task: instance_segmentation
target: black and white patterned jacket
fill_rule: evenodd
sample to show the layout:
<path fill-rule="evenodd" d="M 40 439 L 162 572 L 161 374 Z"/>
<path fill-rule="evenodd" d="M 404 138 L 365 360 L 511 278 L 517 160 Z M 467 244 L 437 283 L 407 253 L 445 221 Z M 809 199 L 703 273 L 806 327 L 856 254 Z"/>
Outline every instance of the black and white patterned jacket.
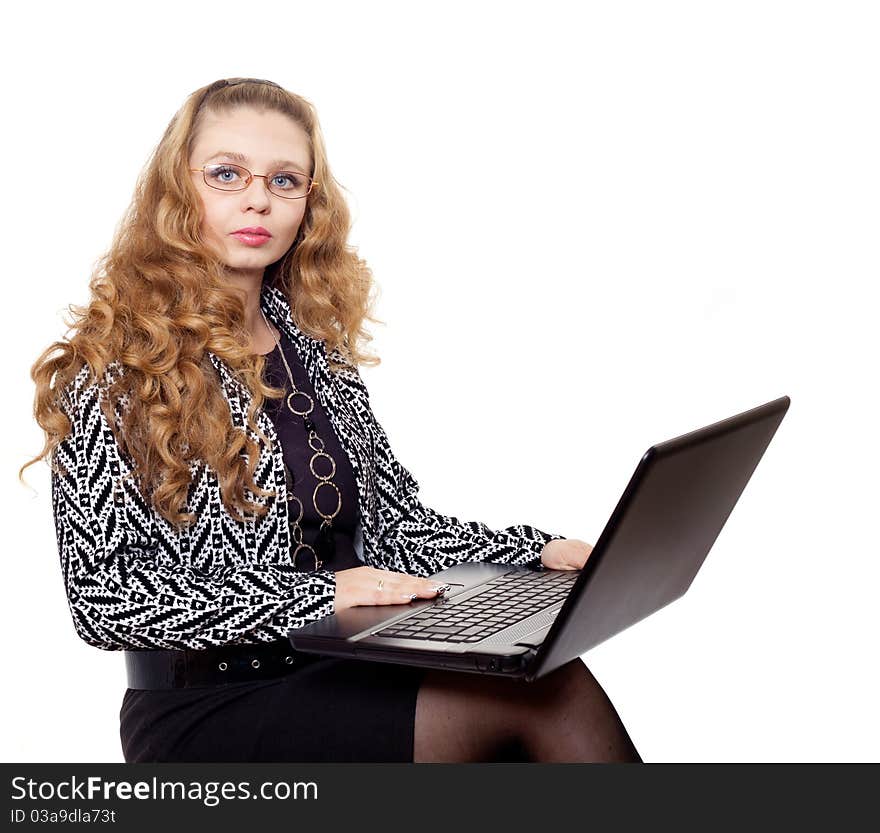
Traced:
<path fill-rule="evenodd" d="M 127 456 L 122 454 L 99 403 L 107 387 L 94 381 L 87 365 L 64 391 L 63 404 L 73 431 L 55 450 L 55 458 L 70 475 L 51 474 L 53 511 L 63 577 L 76 633 L 89 644 L 104 650 L 203 648 L 233 643 L 248 644 L 285 639 L 289 630 L 333 613 L 336 582 L 332 570 L 297 571 L 292 564 L 282 452 L 271 418 L 261 409 L 256 416 L 260 428 L 276 445 L 272 451 L 244 424 L 251 394 L 220 358 L 209 352 L 235 424 L 261 445 L 255 481 L 261 487 L 278 489 L 279 498 L 246 496 L 269 506 L 267 516 L 239 523 L 223 507 L 217 476 L 208 466 L 193 464 L 194 481 L 186 508 L 199 518 L 189 529 L 179 531 L 148 504 L 135 484 Z M 495 532 L 482 523 L 443 515 L 419 502 L 417 480 L 395 459 L 385 433 L 371 411 L 369 395 L 357 369 L 350 364 L 335 373 L 328 366 L 325 343 L 307 336 L 294 324 L 288 300 L 281 291 L 264 284 L 259 303 L 269 319 L 294 342 L 320 402 L 352 463 L 359 494 L 359 521 L 354 538 L 357 555 L 366 565 L 426 577 L 459 562 L 474 561 L 540 567 L 540 553 L 545 542 L 562 537 L 521 523 Z M 123 371 L 115 361 L 110 372 Z"/>

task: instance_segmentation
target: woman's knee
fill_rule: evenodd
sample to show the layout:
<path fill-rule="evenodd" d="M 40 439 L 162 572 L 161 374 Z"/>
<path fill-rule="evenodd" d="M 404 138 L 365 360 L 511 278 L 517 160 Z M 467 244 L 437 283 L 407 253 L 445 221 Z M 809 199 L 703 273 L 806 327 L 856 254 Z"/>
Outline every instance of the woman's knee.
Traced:
<path fill-rule="evenodd" d="M 541 734 L 556 720 L 567 702 L 597 688 L 598 683 L 580 658 L 576 658 L 533 682 L 512 678 L 452 671 L 433 670 L 426 672 L 417 699 L 414 739 L 414 760 L 523 760 L 523 750 L 529 748 L 536 733 Z"/>
<path fill-rule="evenodd" d="M 426 673 L 417 698 L 414 740 L 414 760 L 432 761 L 521 760 L 521 752 L 509 751 L 522 749 L 523 733 L 530 709 L 531 695 L 528 684 L 518 680 L 460 672 L 432 670 Z"/>

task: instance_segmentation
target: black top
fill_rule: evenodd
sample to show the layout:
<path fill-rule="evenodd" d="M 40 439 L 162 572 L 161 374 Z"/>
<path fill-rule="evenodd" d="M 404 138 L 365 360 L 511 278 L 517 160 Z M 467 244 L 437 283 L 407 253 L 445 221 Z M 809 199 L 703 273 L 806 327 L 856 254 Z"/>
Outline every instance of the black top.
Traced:
<path fill-rule="evenodd" d="M 351 463 L 315 393 L 307 372 L 298 355 L 294 344 L 282 333 L 280 342 L 298 390 L 305 392 L 312 398 L 315 406 L 309 415 L 323 444 L 323 450 L 333 458 L 335 470 L 329 480 L 339 488 L 342 505 L 332 522 L 336 551 L 333 558 L 322 563 L 321 568 L 336 571 L 363 566 L 354 548 L 354 535 L 359 516 L 357 487 Z M 266 399 L 263 407 L 275 426 L 282 447 L 283 459 L 294 479 L 293 492 L 303 505 L 302 530 L 304 543 L 314 547 L 322 519 L 315 509 L 313 496 L 319 480 L 311 471 L 309 463 L 315 452 L 308 444 L 308 436 L 303 417 L 290 411 L 286 396 L 279 400 Z M 264 378 L 267 383 L 290 392 L 290 382 L 277 345 L 266 357 Z M 331 514 L 337 507 L 339 498 L 333 486 L 321 486 L 317 494 L 318 505 L 325 514 Z M 310 551 L 301 551 L 295 562 L 300 569 L 310 570 L 314 568 L 314 560 Z M 322 476 L 330 474 L 333 468 L 327 457 L 318 457 L 314 463 L 315 470 Z M 291 547 L 297 546 L 293 543 L 293 522 L 299 513 L 297 501 L 288 501 L 288 509 L 291 527 Z M 309 403 L 302 395 L 293 398 L 293 405 L 298 411 L 307 408 Z"/>

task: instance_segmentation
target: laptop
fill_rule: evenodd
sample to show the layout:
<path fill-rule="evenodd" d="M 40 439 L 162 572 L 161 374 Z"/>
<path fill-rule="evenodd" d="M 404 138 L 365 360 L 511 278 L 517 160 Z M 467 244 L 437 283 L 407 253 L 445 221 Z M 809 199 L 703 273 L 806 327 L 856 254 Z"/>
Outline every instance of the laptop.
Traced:
<path fill-rule="evenodd" d="M 451 587 L 443 596 L 392 605 L 355 606 L 287 632 L 294 650 L 307 653 L 537 680 L 679 598 L 688 590 L 789 408 L 788 395 L 651 447 L 643 455 L 582 570 L 536 569 L 480 562 L 457 564 L 430 577 Z"/>

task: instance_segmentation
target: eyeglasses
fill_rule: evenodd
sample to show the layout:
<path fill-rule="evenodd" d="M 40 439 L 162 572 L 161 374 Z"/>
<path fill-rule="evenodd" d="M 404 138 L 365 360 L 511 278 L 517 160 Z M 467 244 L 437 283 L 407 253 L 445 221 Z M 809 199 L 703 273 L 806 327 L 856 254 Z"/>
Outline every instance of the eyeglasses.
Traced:
<path fill-rule="evenodd" d="M 213 188 L 224 191 L 241 191 L 246 189 L 255 177 L 265 178 L 269 192 L 286 199 L 304 199 L 318 183 L 308 176 L 298 172 L 280 171 L 267 175 L 253 174 L 244 167 L 228 163 L 207 165 L 198 169 L 189 169 L 193 172 L 202 172 L 206 184 Z"/>

